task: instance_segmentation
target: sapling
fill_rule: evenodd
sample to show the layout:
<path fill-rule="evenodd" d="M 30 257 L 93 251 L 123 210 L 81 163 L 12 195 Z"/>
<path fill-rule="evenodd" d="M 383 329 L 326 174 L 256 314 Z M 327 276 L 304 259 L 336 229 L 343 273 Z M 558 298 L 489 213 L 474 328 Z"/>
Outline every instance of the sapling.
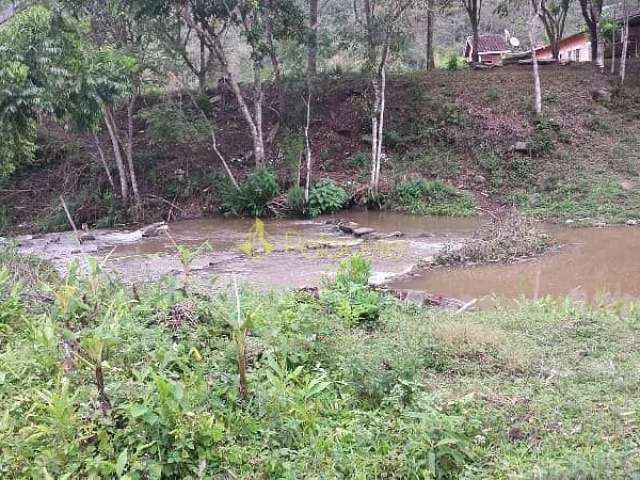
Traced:
<path fill-rule="evenodd" d="M 101 409 L 104 414 L 111 410 L 112 406 L 105 389 L 103 366 L 106 357 L 108 345 L 108 341 L 102 338 L 93 336 L 84 338 L 81 342 L 82 350 L 84 354 L 84 360 L 88 362 L 94 370 L 94 378 L 97 391 L 99 404 Z"/>
<path fill-rule="evenodd" d="M 188 293 L 191 283 L 191 279 L 192 263 L 196 257 L 203 253 L 211 250 L 211 245 L 206 241 L 194 249 L 184 245 L 179 245 L 170 234 L 168 231 L 164 233 L 177 251 L 178 257 L 183 269 L 183 274 L 184 280 L 183 285 L 183 289 L 186 295 Z"/>

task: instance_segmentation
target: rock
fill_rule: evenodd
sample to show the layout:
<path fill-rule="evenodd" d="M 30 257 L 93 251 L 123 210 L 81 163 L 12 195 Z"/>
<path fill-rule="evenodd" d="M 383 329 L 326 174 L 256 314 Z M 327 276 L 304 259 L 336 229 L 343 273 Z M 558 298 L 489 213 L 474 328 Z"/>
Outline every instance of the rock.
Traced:
<path fill-rule="evenodd" d="M 486 182 L 486 178 L 484 176 L 480 175 L 475 175 L 474 177 L 474 181 L 477 183 L 482 184 Z"/>
<path fill-rule="evenodd" d="M 595 89 L 591 91 L 592 98 L 597 101 L 608 102 L 611 100 L 611 93 L 607 90 L 602 88 L 600 89 Z"/>
<path fill-rule="evenodd" d="M 84 243 L 90 241 L 95 241 L 96 239 L 95 235 L 91 233 L 84 233 L 79 236 L 79 239 L 80 243 Z"/>
<path fill-rule="evenodd" d="M 143 238 L 157 237 L 161 232 L 168 231 L 168 225 L 164 222 L 158 222 L 145 227 L 141 229 L 141 234 Z"/>
<path fill-rule="evenodd" d="M 358 224 L 354 222 L 348 222 L 346 223 L 340 223 L 338 224 L 338 228 L 343 232 L 349 234 L 353 234 L 354 230 L 360 227 L 359 226 Z"/>
<path fill-rule="evenodd" d="M 633 181 L 629 180 L 623 180 L 619 182 L 619 185 L 622 190 L 629 191 L 633 189 L 635 185 Z"/>
<path fill-rule="evenodd" d="M 511 150 L 516 152 L 523 153 L 528 153 L 529 151 L 528 145 L 527 143 L 522 141 L 517 141 L 511 148 Z"/>
<path fill-rule="evenodd" d="M 594 222 L 593 225 L 595 227 L 606 227 L 607 225 L 607 223 L 605 222 Z"/>
<path fill-rule="evenodd" d="M 575 223 L 575 221 L 571 219 L 567 219 L 565 222 L 565 224 L 571 224 Z"/>
<path fill-rule="evenodd" d="M 639 221 L 634 219 L 630 219 L 625 222 L 626 224 L 627 225 L 634 226 L 639 224 Z"/>
<path fill-rule="evenodd" d="M 394 231 L 396 232 L 386 233 L 382 233 L 374 232 L 370 234 L 364 235 L 367 239 L 374 240 L 382 240 L 392 238 L 399 238 L 405 235 L 403 233 L 399 231 Z"/>
<path fill-rule="evenodd" d="M 352 234 L 357 237 L 361 237 L 367 235 L 369 235 L 375 233 L 375 229 L 368 227 L 361 227 L 353 229 Z"/>

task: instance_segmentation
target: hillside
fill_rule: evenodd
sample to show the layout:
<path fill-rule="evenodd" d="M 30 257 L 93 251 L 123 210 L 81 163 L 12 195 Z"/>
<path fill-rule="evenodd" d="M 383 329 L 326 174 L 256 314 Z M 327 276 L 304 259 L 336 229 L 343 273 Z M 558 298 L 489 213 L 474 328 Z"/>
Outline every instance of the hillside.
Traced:
<path fill-rule="evenodd" d="M 514 204 L 539 217 L 564 220 L 617 221 L 640 218 L 638 175 L 640 167 L 640 113 L 639 63 L 632 66 L 623 99 L 614 95 L 611 100 L 593 100 L 593 90 L 613 91 L 614 80 L 594 73 L 590 65 L 546 66 L 542 69 L 545 118 L 535 126 L 530 106 L 532 85 L 530 68 L 514 65 L 486 71 L 462 70 L 394 76 L 388 82 L 385 182 L 388 190 L 396 181 L 416 176 L 438 179 L 474 194 L 479 205 L 491 208 Z M 93 138 L 52 126 L 40 131 L 38 163 L 17 173 L 0 194 L 2 230 L 49 230 L 65 227 L 66 222 L 57 197 L 64 195 L 78 223 L 112 225 L 128 220 L 118 208 L 97 155 Z M 208 135 L 183 135 L 179 128 L 169 128 L 171 135 L 150 126 L 148 112 L 159 105 L 180 104 L 187 122 L 198 117 L 187 96 L 176 94 L 170 97 L 145 96 L 136 123 L 136 166 L 145 200 L 144 221 L 197 217 L 216 211 L 216 183 L 223 170 L 209 148 Z M 357 153 L 368 152 L 366 98 L 370 94 L 367 82 L 359 76 L 323 77 L 318 84 L 312 132 L 316 176 L 327 176 L 352 188 L 367 181 L 366 157 Z M 268 155 L 285 191 L 296 175 L 300 125 L 304 122 L 303 86 L 292 82 L 287 87 L 288 112 Z M 212 104 L 220 147 L 240 178 L 254 168 L 251 160 L 242 158 L 251 145 L 239 112 L 232 103 L 222 109 L 220 102 Z M 265 108 L 266 132 L 277 120 L 273 108 Z M 110 162 L 108 138 L 104 132 L 99 139 Z M 528 153 L 515 151 L 512 146 L 525 141 Z M 267 92 L 267 104 L 276 105 L 274 92 Z"/>

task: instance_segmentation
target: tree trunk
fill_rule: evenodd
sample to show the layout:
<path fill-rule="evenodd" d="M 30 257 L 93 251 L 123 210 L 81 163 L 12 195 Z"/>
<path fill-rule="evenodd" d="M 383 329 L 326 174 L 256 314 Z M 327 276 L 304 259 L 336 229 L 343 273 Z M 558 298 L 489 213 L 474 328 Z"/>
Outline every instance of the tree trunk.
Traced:
<path fill-rule="evenodd" d="M 318 0 L 309 0 L 309 29 L 308 52 L 307 71 L 314 79 L 317 73 L 317 62 L 318 40 Z"/>
<path fill-rule="evenodd" d="M 539 115 L 542 113 L 542 93 L 537 56 L 535 49 L 536 39 L 535 31 L 536 27 L 536 22 L 538 18 L 538 14 L 536 12 L 540 9 L 534 7 L 535 11 L 529 21 L 528 30 L 529 41 L 531 46 L 533 72 L 534 80 L 534 109 L 536 114 Z"/>
<path fill-rule="evenodd" d="M 374 94 L 374 106 L 372 116 L 372 155 L 371 168 L 370 191 L 372 199 L 376 199 L 379 194 L 379 185 L 383 147 L 384 116 L 385 106 L 386 74 L 384 65 L 381 66 L 377 74 L 377 78 L 373 80 Z"/>
<path fill-rule="evenodd" d="M 98 152 L 98 156 L 102 165 L 104 169 L 111 188 L 115 191 L 115 184 L 105 157 L 104 152 L 100 143 L 99 137 L 95 134 L 93 135 L 95 144 Z"/>
<path fill-rule="evenodd" d="M 612 36 L 611 61 L 611 74 L 615 74 L 616 54 L 616 29 L 614 28 L 612 32 Z"/>
<path fill-rule="evenodd" d="M 129 200 L 128 177 L 122 155 L 118 138 L 113 120 L 113 115 L 111 109 L 107 107 L 103 107 L 103 113 L 105 124 L 107 128 L 112 145 L 112 148 L 116 165 L 117 166 L 120 186 L 122 200 L 125 205 L 127 205 Z"/>
<path fill-rule="evenodd" d="M 137 94 L 130 95 L 127 111 L 127 136 L 126 155 L 129 171 L 130 179 L 135 201 L 137 207 L 141 206 L 141 199 L 138 186 L 137 179 L 134 167 L 133 152 L 134 130 L 134 116 L 137 100 Z"/>
<path fill-rule="evenodd" d="M 478 52 L 479 44 L 479 38 L 478 23 L 477 19 L 472 21 L 473 37 L 473 43 L 472 62 L 477 63 L 480 61 L 479 50 Z"/>
<path fill-rule="evenodd" d="M 427 21 L 426 44 L 426 62 L 425 67 L 427 71 L 431 71 L 435 68 L 434 47 L 433 41 L 434 25 L 434 0 L 427 0 Z"/>
<path fill-rule="evenodd" d="M 599 35 L 597 26 L 590 24 L 589 26 L 591 38 L 591 59 L 594 64 L 596 64 L 598 55 L 598 49 L 599 43 L 598 39 Z"/>
<path fill-rule="evenodd" d="M 304 131 L 305 139 L 306 174 L 304 194 L 305 206 L 308 205 L 312 170 L 312 155 L 309 135 L 311 115 L 311 101 L 312 97 L 311 90 L 309 87 L 307 101 L 306 118 L 306 122 Z M 312 75 L 309 71 L 308 76 Z"/>
<path fill-rule="evenodd" d="M 207 83 L 207 77 L 208 63 L 205 46 L 204 38 L 200 35 L 198 35 L 200 44 L 200 61 L 198 75 L 198 84 L 199 94 L 202 96 L 206 95 Z"/>
<path fill-rule="evenodd" d="M 255 163 L 257 168 L 264 167 L 265 153 L 263 138 L 263 114 L 262 110 L 263 96 L 261 74 L 261 64 L 257 60 L 254 64 L 254 113 L 256 132 L 254 140 Z"/>
<path fill-rule="evenodd" d="M 604 72 L 604 40 L 603 36 L 600 30 L 600 23 L 599 18 L 596 24 L 596 29 L 598 33 L 597 36 L 597 48 L 596 65 L 599 71 Z"/>
<path fill-rule="evenodd" d="M 624 3 L 624 20 L 622 34 L 622 50 L 620 62 L 620 72 L 621 88 L 623 87 L 626 75 L 626 69 L 628 49 L 629 31 L 629 13 L 628 13 L 626 1 Z"/>

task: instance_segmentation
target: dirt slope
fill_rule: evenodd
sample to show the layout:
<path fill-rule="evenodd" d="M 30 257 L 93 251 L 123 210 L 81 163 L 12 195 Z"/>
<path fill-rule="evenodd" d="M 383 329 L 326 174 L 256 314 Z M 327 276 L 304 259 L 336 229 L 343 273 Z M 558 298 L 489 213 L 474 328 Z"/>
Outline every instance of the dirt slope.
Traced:
<path fill-rule="evenodd" d="M 639 83 L 640 63 L 632 64 L 624 96 L 610 101 L 593 100 L 593 90 L 614 91 L 615 79 L 595 73 L 590 65 L 546 66 L 542 69 L 545 114 L 548 122 L 542 141 L 531 111 L 532 84 L 530 67 L 510 66 L 484 71 L 439 71 L 390 77 L 388 84 L 385 183 L 416 175 L 438 178 L 475 193 L 478 198 L 490 203 L 517 203 L 543 216 L 563 217 L 565 211 L 556 211 L 566 192 L 586 178 L 597 185 L 621 184 L 606 201 L 623 204 L 631 199 L 619 195 L 635 195 L 640 161 L 640 92 Z M 66 224 L 57 199 L 62 194 L 72 206 L 77 222 L 107 225 L 127 220 L 118 209 L 90 136 L 76 135 L 56 125 L 41 130 L 39 160 L 35 165 L 18 173 L 0 194 L 2 223 L 5 230 L 52 230 Z M 223 173 L 205 138 L 185 144 L 151 142 L 146 121 L 139 115 L 136 125 L 136 168 L 145 197 L 145 221 L 196 217 L 215 210 L 215 177 Z M 356 153 L 369 151 L 367 101 L 371 93 L 366 79 L 356 77 L 324 78 L 319 81 L 312 131 L 316 173 L 350 185 L 367 182 L 366 167 Z M 294 178 L 289 145 L 304 121 L 303 86 L 293 83 L 287 89 L 288 108 L 275 141 L 268 153 L 272 165 L 279 173 L 285 188 Z M 253 170 L 253 161 L 244 157 L 252 146 L 239 111 L 232 106 L 224 110 L 215 103 L 211 104 L 221 147 L 239 177 Z M 275 96 L 269 88 L 265 120 L 267 132 L 276 123 Z M 535 149 L 541 140 L 545 148 L 532 155 L 514 152 L 511 147 L 520 141 Z M 141 112 L 168 99 L 148 96 L 143 99 Z M 100 138 L 106 153 L 110 153 L 107 136 Z M 188 105 L 188 96 L 184 96 L 181 103 Z M 187 114 L 197 116 L 193 108 Z"/>

